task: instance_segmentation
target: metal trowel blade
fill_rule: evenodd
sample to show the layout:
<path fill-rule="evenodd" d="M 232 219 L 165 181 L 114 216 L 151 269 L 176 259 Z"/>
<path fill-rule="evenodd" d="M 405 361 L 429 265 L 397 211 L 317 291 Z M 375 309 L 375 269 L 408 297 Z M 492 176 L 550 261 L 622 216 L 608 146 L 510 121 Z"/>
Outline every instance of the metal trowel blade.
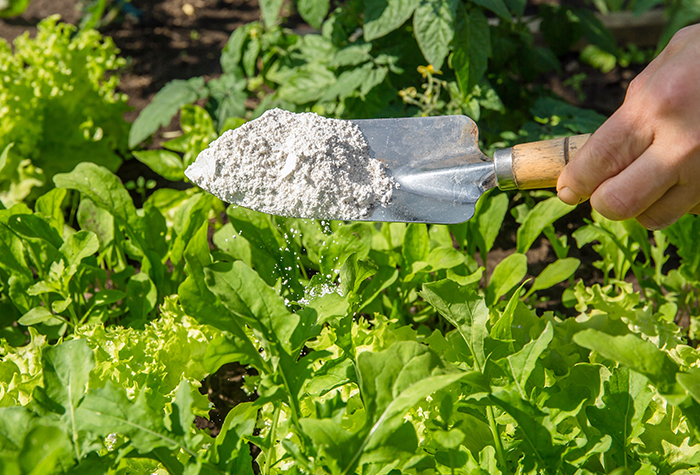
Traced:
<path fill-rule="evenodd" d="M 407 222 L 447 224 L 464 222 L 473 216 L 477 201 L 484 192 L 496 186 L 493 162 L 481 152 L 478 146 L 478 129 L 473 120 L 465 116 L 440 116 L 434 117 L 357 120 L 352 122 L 359 127 L 370 147 L 370 156 L 385 163 L 388 174 L 392 176 L 398 187 L 394 189 L 390 203 L 386 206 L 378 206 L 367 216 L 358 220 L 373 221 Z"/>

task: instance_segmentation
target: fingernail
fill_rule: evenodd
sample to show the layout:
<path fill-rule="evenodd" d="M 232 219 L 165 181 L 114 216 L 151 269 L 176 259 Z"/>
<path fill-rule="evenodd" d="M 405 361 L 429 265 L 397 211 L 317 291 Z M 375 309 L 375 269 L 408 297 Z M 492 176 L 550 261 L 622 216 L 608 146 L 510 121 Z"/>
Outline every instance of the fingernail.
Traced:
<path fill-rule="evenodd" d="M 571 205 L 575 205 L 580 203 L 584 201 L 584 199 L 578 196 L 571 190 L 567 187 L 562 187 L 558 192 L 558 196 L 560 200 L 567 204 Z"/>

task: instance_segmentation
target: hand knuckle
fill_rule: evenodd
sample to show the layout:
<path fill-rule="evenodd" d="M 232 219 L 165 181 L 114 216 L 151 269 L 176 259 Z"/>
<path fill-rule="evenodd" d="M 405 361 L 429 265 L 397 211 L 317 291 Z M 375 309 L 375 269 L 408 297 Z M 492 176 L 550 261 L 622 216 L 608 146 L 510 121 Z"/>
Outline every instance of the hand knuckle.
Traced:
<path fill-rule="evenodd" d="M 591 158 L 591 165 L 596 170 L 598 174 L 609 178 L 619 173 L 624 167 L 620 155 L 608 142 L 600 140 L 591 140 L 590 143 L 589 155 Z"/>
<path fill-rule="evenodd" d="M 594 194 L 591 198 L 591 205 L 601 214 L 607 218 L 617 221 L 625 219 L 633 218 L 636 214 L 631 197 L 627 196 L 619 196 L 619 189 L 609 187 L 605 187 Z"/>

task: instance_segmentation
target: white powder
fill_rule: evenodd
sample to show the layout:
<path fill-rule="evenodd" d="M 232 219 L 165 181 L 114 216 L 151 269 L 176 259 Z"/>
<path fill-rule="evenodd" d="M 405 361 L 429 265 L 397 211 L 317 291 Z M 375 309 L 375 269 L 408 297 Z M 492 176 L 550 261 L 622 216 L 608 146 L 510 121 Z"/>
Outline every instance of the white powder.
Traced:
<path fill-rule="evenodd" d="M 224 201 L 266 213 L 292 217 L 326 219 L 350 219 L 368 217 L 377 205 L 386 206 L 391 198 L 394 182 L 387 174 L 383 162 L 369 157 L 369 147 L 358 127 L 349 121 L 324 118 L 314 113 L 293 113 L 278 109 L 267 111 L 260 117 L 224 134 L 201 153 L 184 173 L 191 181 Z"/>

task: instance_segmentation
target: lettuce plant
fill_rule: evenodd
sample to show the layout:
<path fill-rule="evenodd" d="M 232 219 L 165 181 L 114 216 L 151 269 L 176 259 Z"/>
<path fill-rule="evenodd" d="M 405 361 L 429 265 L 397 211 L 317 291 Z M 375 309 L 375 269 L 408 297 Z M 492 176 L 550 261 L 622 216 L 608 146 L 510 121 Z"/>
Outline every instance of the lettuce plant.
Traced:
<path fill-rule="evenodd" d="M 115 172 L 121 163 L 126 147 L 125 139 L 130 126 L 123 120 L 123 113 L 127 110 L 126 96 L 114 92 L 118 82 L 118 69 L 124 66 L 125 60 L 117 57 L 118 52 L 111 38 L 104 38 L 95 30 L 76 31 L 74 26 L 59 22 L 55 15 L 39 23 L 36 39 L 24 34 L 14 41 L 14 52 L 5 41 L 0 41 L 0 198 L 6 207 L 29 197 L 35 198 L 52 185 L 51 179 L 56 173 L 72 170 L 79 162 L 95 162 Z"/>

